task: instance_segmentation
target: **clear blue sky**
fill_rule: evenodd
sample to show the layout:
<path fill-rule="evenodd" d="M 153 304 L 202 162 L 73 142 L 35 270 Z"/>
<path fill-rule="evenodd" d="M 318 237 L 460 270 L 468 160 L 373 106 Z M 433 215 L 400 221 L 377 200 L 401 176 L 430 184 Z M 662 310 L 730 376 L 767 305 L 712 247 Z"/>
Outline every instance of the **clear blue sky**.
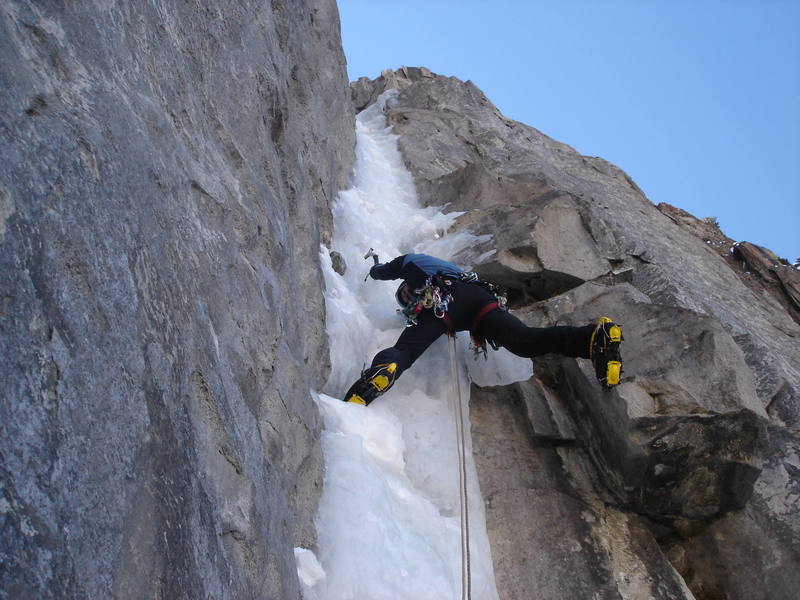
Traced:
<path fill-rule="evenodd" d="M 381 69 L 423 65 L 440 74 L 472 80 L 506 116 L 529 125 L 587 155 L 603 157 L 627 171 L 654 203 L 669 202 L 699 217 L 716 216 L 728 237 L 760 244 L 791 260 L 800 257 L 800 0 L 616 0 L 508 1 L 434 0 L 424 1 L 338 0 L 350 79 L 379 76 Z"/>

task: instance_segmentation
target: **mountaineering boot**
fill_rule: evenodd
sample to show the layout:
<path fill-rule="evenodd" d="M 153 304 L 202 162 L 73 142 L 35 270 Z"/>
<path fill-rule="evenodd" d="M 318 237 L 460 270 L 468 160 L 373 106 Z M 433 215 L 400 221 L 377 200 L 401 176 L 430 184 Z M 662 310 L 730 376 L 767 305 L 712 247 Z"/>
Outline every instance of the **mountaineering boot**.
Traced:
<path fill-rule="evenodd" d="M 606 317 L 600 317 L 590 339 L 590 358 L 595 370 L 596 376 L 601 385 L 606 389 L 619 384 L 622 371 L 622 361 L 619 347 L 622 340 L 621 328 L 610 319 Z"/>
<path fill-rule="evenodd" d="M 396 377 L 397 363 L 390 363 L 373 366 L 362 371 L 360 379 L 355 382 L 346 393 L 344 401 L 368 406 L 373 400 L 388 390 L 394 383 Z"/>

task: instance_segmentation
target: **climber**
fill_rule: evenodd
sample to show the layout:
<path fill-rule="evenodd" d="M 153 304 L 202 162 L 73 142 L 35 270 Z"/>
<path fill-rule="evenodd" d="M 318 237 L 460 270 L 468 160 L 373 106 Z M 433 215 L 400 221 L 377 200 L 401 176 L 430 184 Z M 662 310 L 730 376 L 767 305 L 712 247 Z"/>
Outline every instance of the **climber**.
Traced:
<path fill-rule="evenodd" d="M 458 331 L 470 331 L 474 347 L 485 352 L 487 341 L 494 348 L 502 346 L 518 356 L 531 358 L 549 353 L 591 359 L 598 379 L 605 389 L 618 384 L 622 368 L 619 346 L 622 339 L 620 327 L 606 317 L 602 317 L 595 323 L 581 327 L 561 326 L 542 328 L 529 327 L 505 309 L 505 298 L 498 296 L 493 286 L 453 264 L 425 254 L 405 254 L 381 265 L 377 258 L 368 275 L 377 280 L 403 280 L 396 292 L 396 298 L 407 321 L 407 326 L 393 346 L 380 351 L 345 395 L 345 401 L 367 405 L 390 388 L 401 374 L 444 332 L 453 335 Z"/>

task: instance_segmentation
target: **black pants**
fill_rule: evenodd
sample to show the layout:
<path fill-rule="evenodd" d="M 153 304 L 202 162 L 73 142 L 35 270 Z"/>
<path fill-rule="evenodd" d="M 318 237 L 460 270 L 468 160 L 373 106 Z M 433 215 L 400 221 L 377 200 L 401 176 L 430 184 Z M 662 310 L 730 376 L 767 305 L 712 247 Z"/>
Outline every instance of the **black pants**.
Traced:
<path fill-rule="evenodd" d="M 482 318 L 477 329 L 478 336 L 491 340 L 518 356 L 531 358 L 545 354 L 554 353 L 566 356 L 588 358 L 590 340 L 594 325 L 580 327 L 560 326 L 544 328 L 529 327 L 516 317 L 507 311 L 496 309 Z M 446 332 L 446 327 L 442 319 L 436 318 L 431 310 L 425 310 L 419 315 L 418 324 L 407 328 L 403 331 L 394 346 L 380 351 L 372 361 L 372 366 L 394 362 L 398 365 L 397 376 L 410 367 L 437 338 Z M 458 283 L 453 291 L 453 300 L 448 311 L 456 331 L 472 330 L 475 317 L 480 309 L 495 299 L 484 287 L 477 284 Z"/>
<path fill-rule="evenodd" d="M 531 358 L 550 353 L 571 357 L 589 358 L 590 340 L 595 325 L 591 324 L 583 327 L 561 326 L 542 328 L 528 327 L 519 319 L 508 311 L 496 310 L 489 313 L 481 320 L 477 332 L 479 336 L 489 339 L 518 356 Z"/>

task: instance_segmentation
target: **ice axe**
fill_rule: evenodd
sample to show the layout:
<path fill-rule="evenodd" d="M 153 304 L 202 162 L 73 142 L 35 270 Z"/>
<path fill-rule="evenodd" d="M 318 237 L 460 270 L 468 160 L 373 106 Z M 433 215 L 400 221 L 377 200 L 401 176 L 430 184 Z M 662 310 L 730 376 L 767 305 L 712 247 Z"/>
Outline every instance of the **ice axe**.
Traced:
<path fill-rule="evenodd" d="M 371 257 L 372 257 L 374 261 L 374 265 L 375 265 L 379 264 L 379 260 L 378 256 L 374 251 L 374 250 L 371 246 L 363 258 L 365 259 L 365 260 Z M 369 272 L 365 277 L 366 282 L 369 276 Z"/>

